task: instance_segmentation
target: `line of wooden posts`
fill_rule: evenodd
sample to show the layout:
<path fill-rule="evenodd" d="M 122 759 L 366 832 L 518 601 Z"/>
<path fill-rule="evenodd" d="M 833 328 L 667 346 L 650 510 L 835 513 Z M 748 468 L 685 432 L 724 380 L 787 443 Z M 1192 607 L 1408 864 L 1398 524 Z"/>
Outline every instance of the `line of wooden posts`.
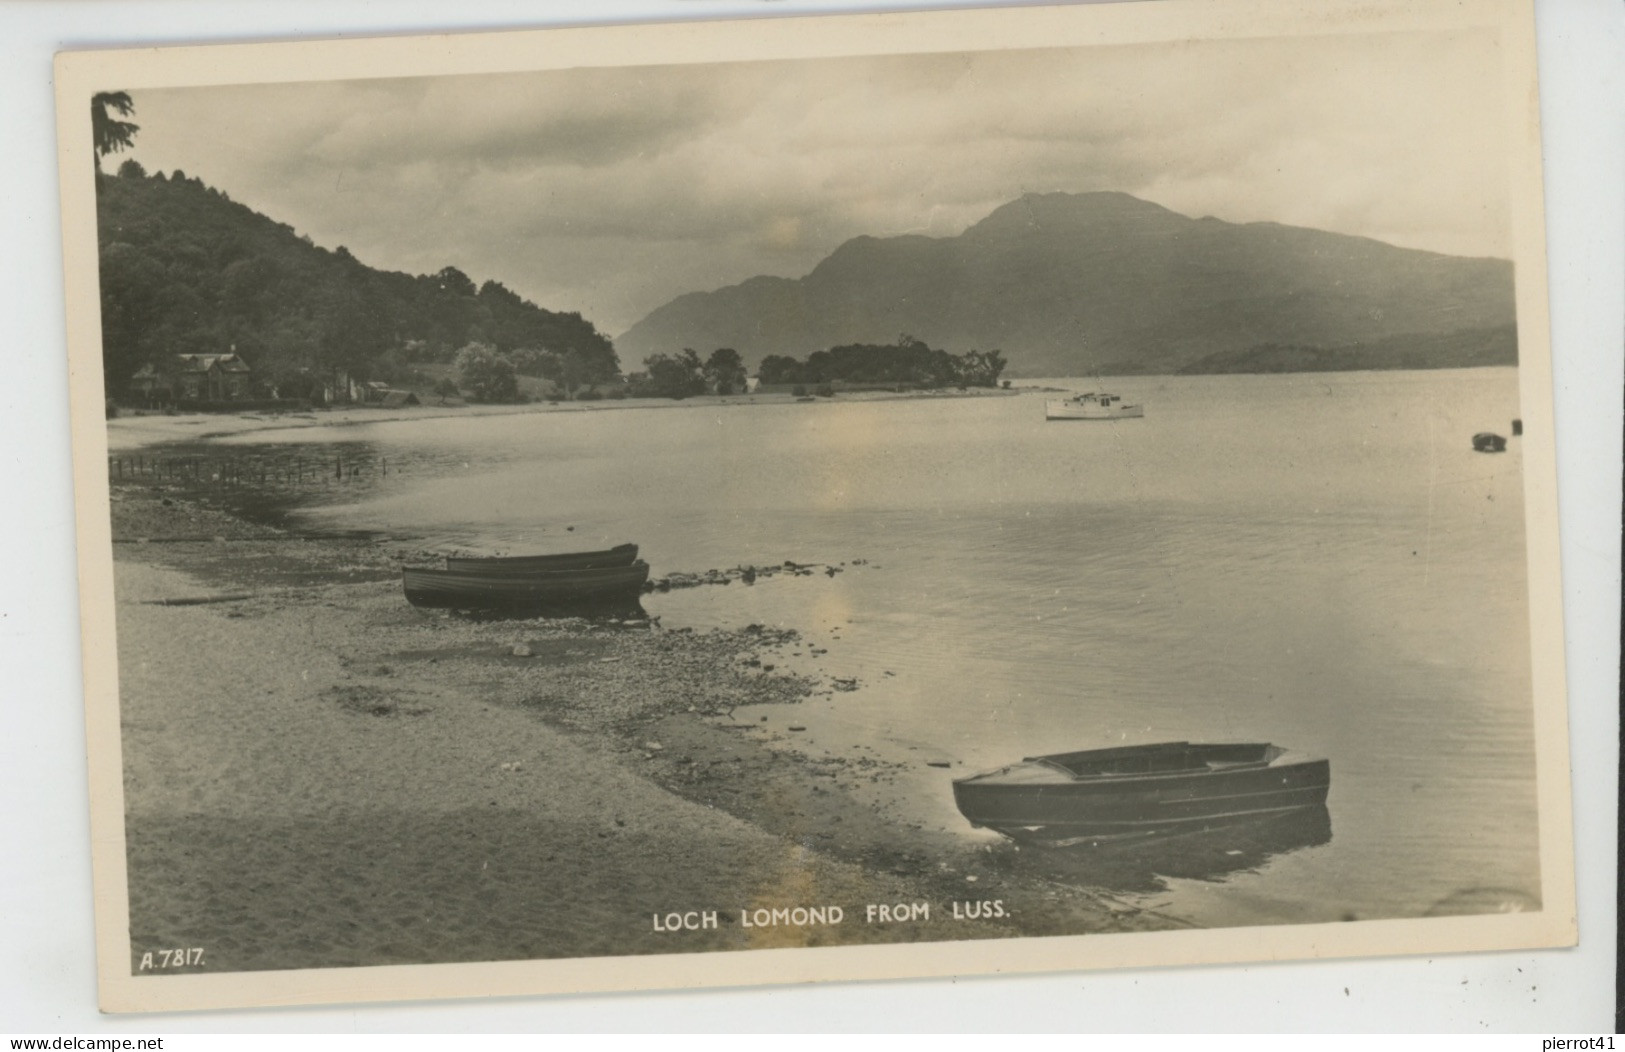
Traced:
<path fill-rule="evenodd" d="M 231 486 L 276 483 L 297 485 L 342 482 L 372 475 L 387 476 L 388 458 L 364 459 L 346 458 L 341 454 L 325 457 L 279 456 L 275 458 L 131 454 L 109 456 L 109 478 L 115 481 L 151 480 L 208 483 Z"/>

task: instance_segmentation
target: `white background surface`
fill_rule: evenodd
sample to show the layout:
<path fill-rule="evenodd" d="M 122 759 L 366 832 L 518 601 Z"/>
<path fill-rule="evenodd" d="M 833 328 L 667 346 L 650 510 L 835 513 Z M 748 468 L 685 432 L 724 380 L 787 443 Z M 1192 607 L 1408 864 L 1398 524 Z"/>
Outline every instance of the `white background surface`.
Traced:
<path fill-rule="evenodd" d="M 465 1032 L 644 1030 L 1043 1030 L 1219 1032 L 1284 1031 L 1612 1032 L 1615 928 L 1622 361 L 1625 343 L 1625 11 L 1616 0 L 1537 0 L 1556 389 L 1581 939 L 1579 950 L 933 981 L 143 1017 L 101 1017 L 96 1010 L 85 763 L 78 634 L 51 64 L 53 52 L 70 47 L 391 33 L 976 5 L 842 2 L 838 0 L 523 0 L 263 2 L 70 2 L 0 4 L 0 424 L 0 537 L 5 555 L 0 581 L 0 1033 Z"/>

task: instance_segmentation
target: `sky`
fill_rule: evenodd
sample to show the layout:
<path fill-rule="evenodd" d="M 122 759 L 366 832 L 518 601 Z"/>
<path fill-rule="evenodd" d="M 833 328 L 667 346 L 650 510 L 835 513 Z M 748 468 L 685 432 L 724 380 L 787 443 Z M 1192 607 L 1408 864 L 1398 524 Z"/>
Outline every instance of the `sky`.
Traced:
<path fill-rule="evenodd" d="M 676 295 L 738 283 L 759 273 L 798 278 L 851 236 L 954 235 L 1024 192 L 1122 190 L 1187 215 L 1310 226 L 1449 254 L 1511 257 L 1508 180 L 1496 38 L 1485 32 L 1377 34 L 540 72 L 133 91 L 136 148 L 103 162 L 110 168 L 133 156 L 150 171 L 180 169 L 331 248 L 342 245 L 370 266 L 426 274 L 452 264 L 478 282 L 494 278 L 544 308 L 579 312 L 612 338 Z"/>

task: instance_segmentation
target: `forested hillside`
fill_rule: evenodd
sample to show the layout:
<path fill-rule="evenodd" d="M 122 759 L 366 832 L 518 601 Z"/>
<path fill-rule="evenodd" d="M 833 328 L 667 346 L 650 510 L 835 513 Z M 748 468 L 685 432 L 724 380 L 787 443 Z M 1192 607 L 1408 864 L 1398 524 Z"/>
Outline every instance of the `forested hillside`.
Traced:
<path fill-rule="evenodd" d="M 467 344 L 488 345 L 526 371 L 568 385 L 614 380 L 620 368 L 612 343 L 578 314 L 545 311 L 493 280 L 479 286 L 453 266 L 423 277 L 377 270 L 360 262 L 342 246 L 329 250 L 179 171 L 149 175 L 128 161 L 116 175 L 97 179 L 104 365 L 110 396 L 125 395 L 132 375 L 146 363 L 165 371 L 177 353 L 236 353 L 250 364 L 258 394 L 305 398 L 341 378 L 395 381 L 411 375 L 413 362 L 450 362 Z"/>
<path fill-rule="evenodd" d="M 1494 328 L 1438 334 L 1413 334 L 1339 347 L 1322 347 L 1273 344 L 1212 354 L 1181 368 L 1184 374 L 1344 371 L 1382 369 L 1463 368 L 1518 365 L 1517 328 L 1509 325 Z"/>

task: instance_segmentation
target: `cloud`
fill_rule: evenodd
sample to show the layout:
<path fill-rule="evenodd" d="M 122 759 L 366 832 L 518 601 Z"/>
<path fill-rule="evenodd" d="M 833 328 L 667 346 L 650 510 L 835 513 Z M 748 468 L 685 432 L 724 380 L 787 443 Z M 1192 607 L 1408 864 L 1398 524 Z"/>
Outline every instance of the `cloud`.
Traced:
<path fill-rule="evenodd" d="M 1312 226 L 1461 254 L 1507 254 L 1508 214 L 1495 38 L 1467 33 L 1341 36 L 592 70 L 139 92 L 137 156 L 150 168 L 183 168 L 328 245 L 342 244 L 372 265 L 424 273 L 452 263 L 479 279 L 495 278 L 544 306 L 581 312 L 607 332 L 618 332 L 676 294 L 738 282 L 759 273 L 800 276 L 850 236 L 910 233 L 951 236 L 1022 192 L 1124 190 L 1188 214 Z"/>

